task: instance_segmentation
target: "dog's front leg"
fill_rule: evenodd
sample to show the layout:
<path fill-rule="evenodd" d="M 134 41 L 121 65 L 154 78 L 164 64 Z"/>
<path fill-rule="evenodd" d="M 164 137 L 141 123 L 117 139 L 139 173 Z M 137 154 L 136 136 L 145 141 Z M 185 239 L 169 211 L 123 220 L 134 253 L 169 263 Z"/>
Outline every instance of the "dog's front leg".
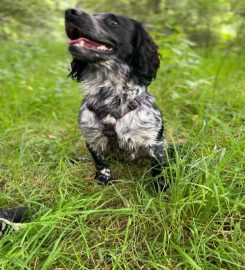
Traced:
<path fill-rule="evenodd" d="M 151 168 L 151 173 L 154 178 L 154 183 L 155 187 L 157 190 L 166 191 L 169 187 L 169 185 L 161 174 L 166 164 L 166 157 L 164 145 L 162 140 L 158 140 L 151 148 L 150 152 L 152 169 Z"/>
<path fill-rule="evenodd" d="M 89 151 L 90 152 L 95 163 L 96 173 L 95 179 L 99 180 L 102 184 L 106 185 L 111 179 L 112 181 L 111 173 L 110 169 L 109 169 L 105 159 L 104 158 L 101 154 L 94 151 L 92 147 L 87 143 L 88 144 L 86 144 Z"/>

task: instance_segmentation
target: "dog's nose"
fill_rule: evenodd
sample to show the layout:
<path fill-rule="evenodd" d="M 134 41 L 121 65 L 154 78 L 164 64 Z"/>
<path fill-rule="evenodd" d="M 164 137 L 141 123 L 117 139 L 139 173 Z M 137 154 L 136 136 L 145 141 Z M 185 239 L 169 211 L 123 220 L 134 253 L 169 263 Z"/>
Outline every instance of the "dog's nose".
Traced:
<path fill-rule="evenodd" d="M 82 16 L 80 15 L 84 14 L 84 12 L 80 10 L 74 9 L 67 9 L 65 12 L 65 17 Z"/>

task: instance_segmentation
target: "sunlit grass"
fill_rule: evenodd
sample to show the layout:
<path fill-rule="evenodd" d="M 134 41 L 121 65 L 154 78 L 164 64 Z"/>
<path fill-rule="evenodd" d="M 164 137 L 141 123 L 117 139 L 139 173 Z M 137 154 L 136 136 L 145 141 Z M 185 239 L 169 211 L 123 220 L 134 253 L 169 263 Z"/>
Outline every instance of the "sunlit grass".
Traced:
<path fill-rule="evenodd" d="M 215 52 L 205 53 L 200 59 L 200 63 L 195 69 L 186 67 L 185 72 L 178 66 L 166 71 L 165 67 L 167 63 L 163 61 L 158 78 L 150 88 L 152 93 L 158 97 L 158 103 L 164 115 L 167 140 L 176 148 L 176 159 L 172 161 L 164 173 L 166 178 L 172 179 L 173 184 L 167 193 L 157 194 L 150 190 L 147 163 L 141 161 L 130 164 L 113 161 L 112 167 L 114 174 L 119 180 L 109 187 L 102 187 L 93 180 L 94 174 L 93 162 L 87 160 L 72 164 L 71 159 L 88 154 L 77 126 L 77 114 L 80 102 L 80 92 L 77 84 L 67 79 L 69 60 L 64 44 L 51 41 L 32 46 L 27 44 L 1 44 L 0 68 L 0 129 L 0 207 L 7 207 L 21 205 L 29 205 L 34 211 L 33 221 L 16 233 L 10 233 L 0 239 L 0 269 L 213 269 L 244 269 L 244 210 L 245 140 L 244 135 L 245 105 L 245 56 L 231 53 Z"/>

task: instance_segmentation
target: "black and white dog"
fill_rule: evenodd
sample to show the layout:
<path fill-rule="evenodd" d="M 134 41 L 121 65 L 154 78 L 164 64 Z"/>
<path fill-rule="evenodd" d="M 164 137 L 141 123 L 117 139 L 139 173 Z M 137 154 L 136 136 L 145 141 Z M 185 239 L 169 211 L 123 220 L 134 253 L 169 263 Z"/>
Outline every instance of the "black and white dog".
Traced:
<path fill-rule="evenodd" d="M 79 82 L 83 82 L 85 91 L 84 98 L 80 108 L 78 122 L 96 166 L 96 179 L 106 184 L 113 179 L 105 158 L 110 152 L 116 152 L 127 158 L 133 159 L 142 156 L 147 156 L 151 158 L 152 162 L 151 174 L 163 191 L 169 186 L 164 180 L 161 174 L 166 162 L 162 119 L 160 111 L 156 107 L 154 97 L 147 92 L 147 87 L 155 77 L 160 63 L 157 45 L 152 40 L 139 22 L 126 17 L 107 13 L 95 14 L 90 14 L 74 9 L 68 9 L 65 13 L 65 23 L 66 33 L 69 39 L 69 51 L 73 57 L 70 76 Z"/>

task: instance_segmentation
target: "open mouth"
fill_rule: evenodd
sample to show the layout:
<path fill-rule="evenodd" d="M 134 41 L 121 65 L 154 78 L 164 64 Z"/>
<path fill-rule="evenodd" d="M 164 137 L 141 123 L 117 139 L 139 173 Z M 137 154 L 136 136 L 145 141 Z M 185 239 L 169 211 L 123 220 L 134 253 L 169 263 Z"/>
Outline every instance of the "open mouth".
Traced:
<path fill-rule="evenodd" d="M 91 37 L 86 36 L 81 32 L 79 28 L 72 24 L 70 24 L 66 29 L 67 35 L 69 39 L 68 42 L 70 48 L 73 48 L 79 51 L 85 51 L 83 50 L 90 51 L 106 53 L 110 53 L 113 51 L 113 47 L 110 45 L 103 42 L 97 41 L 99 40 L 93 40 L 89 38 Z"/>
<path fill-rule="evenodd" d="M 105 51 L 111 51 L 113 50 L 112 47 L 101 43 L 98 43 L 83 37 L 73 40 L 69 40 L 68 43 L 70 45 L 76 46 L 77 47 L 92 50 Z"/>

